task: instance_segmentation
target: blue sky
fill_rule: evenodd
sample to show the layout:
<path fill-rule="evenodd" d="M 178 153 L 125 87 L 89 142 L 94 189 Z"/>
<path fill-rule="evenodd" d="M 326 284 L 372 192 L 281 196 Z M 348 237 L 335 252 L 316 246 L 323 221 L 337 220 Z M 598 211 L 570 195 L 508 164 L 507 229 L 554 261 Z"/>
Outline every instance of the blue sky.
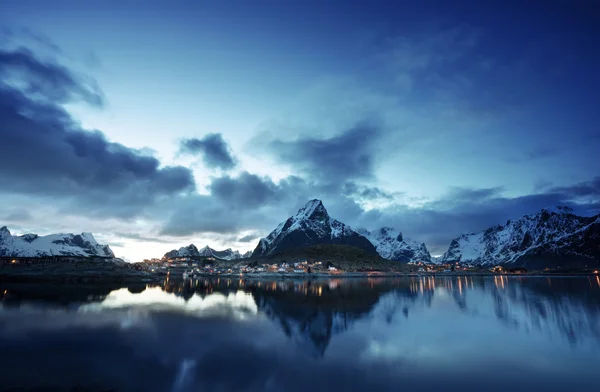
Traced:
<path fill-rule="evenodd" d="M 0 80 L 6 106 L 0 131 L 5 147 L 0 177 L 6 185 L 0 192 L 0 222 L 18 232 L 91 231 L 129 260 L 161 255 L 170 248 L 191 243 L 251 250 L 258 239 L 311 198 L 321 198 L 332 215 L 355 227 L 395 226 L 407 236 L 425 242 L 435 255 L 443 252 L 453 237 L 532 212 L 551 204 L 570 204 L 583 214 L 599 213 L 600 183 L 597 154 L 600 143 L 598 102 L 600 58 L 598 49 L 600 13 L 593 1 L 518 2 L 514 1 L 295 2 L 105 1 L 92 5 L 76 1 L 7 1 L 0 3 Z M 44 131 L 58 119 L 63 133 Z M 40 157 L 41 151 L 50 151 L 65 161 Z M 29 113 L 27 122 L 8 117 Z"/>

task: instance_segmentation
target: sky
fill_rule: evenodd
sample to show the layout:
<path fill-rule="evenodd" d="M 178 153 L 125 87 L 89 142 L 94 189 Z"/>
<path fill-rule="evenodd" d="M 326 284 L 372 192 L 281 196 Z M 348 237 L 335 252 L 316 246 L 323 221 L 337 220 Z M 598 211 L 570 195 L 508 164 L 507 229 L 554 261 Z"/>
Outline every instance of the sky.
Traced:
<path fill-rule="evenodd" d="M 117 255 L 132 261 L 161 256 L 167 251 L 187 244 L 251 251 L 259 240 L 313 197 L 321 199 L 331 215 L 357 229 L 393 226 L 407 237 L 424 242 L 434 256 L 444 252 L 452 239 L 556 204 L 569 205 L 582 215 L 600 214 L 599 127 L 600 9 L 594 1 L 314 1 L 292 2 L 270 1 L 94 1 L 0 1 L 0 223 L 15 233 L 93 232 L 99 242 L 109 244 Z"/>

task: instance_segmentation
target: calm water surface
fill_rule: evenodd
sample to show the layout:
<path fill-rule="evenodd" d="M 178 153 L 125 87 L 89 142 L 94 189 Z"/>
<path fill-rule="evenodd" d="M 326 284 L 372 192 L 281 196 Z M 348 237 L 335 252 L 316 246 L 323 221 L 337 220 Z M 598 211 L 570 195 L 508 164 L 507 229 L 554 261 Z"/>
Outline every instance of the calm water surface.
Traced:
<path fill-rule="evenodd" d="M 600 391 L 600 279 L 595 276 L 570 278 L 496 277 L 365 279 L 294 281 L 211 279 L 166 282 L 156 286 L 113 287 L 54 285 L 0 285 L 0 390 L 20 390 L 163 391 L 316 391 L 483 390 Z"/>

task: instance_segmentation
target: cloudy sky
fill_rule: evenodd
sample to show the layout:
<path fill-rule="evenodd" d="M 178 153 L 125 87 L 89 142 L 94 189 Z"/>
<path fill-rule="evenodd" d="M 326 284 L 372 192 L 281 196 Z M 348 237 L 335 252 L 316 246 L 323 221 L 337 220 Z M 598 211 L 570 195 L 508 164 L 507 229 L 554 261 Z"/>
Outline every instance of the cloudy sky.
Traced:
<path fill-rule="evenodd" d="M 600 213 L 600 98 L 600 12 L 594 1 L 301 1 L 127 1 L 6 1 L 0 2 L 0 223 L 18 234 L 92 231 L 100 242 L 109 243 L 118 255 L 134 260 L 161 255 L 168 250 L 191 243 L 246 250 L 311 198 L 321 198 L 331 215 L 356 228 L 397 227 L 408 237 L 425 242 L 433 254 L 443 254 L 453 236 L 478 230 L 556 204 L 569 204 L 582 214 Z"/>

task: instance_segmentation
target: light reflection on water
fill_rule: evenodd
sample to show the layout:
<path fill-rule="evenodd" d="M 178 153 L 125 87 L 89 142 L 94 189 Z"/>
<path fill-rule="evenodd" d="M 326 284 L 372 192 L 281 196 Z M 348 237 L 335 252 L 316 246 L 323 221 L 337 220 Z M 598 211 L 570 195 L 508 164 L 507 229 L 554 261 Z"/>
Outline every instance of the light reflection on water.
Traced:
<path fill-rule="evenodd" d="M 256 304 L 251 294 L 243 291 L 232 292 L 225 295 L 221 293 L 213 293 L 203 296 L 195 295 L 185 298 L 174 295 L 169 295 L 160 287 L 149 287 L 139 293 L 132 293 L 126 288 L 118 289 L 110 292 L 101 302 L 85 304 L 78 309 L 83 312 L 97 311 L 103 311 L 107 309 L 124 309 L 128 308 L 141 309 L 150 309 L 154 311 L 173 311 L 191 315 L 209 316 L 223 314 L 224 311 L 230 312 L 233 317 L 243 318 L 249 315 L 255 315 L 258 311 Z"/>
<path fill-rule="evenodd" d="M 348 390 L 397 390 L 398 384 L 432 390 L 460 384 L 463 390 L 504 390 L 517 385 L 546 390 L 585 389 L 600 364 L 600 281 L 597 276 L 569 278 L 523 277 L 428 277 L 302 280 L 272 280 L 216 279 L 167 280 L 160 285 L 123 287 L 77 286 L 1 285 L 0 325 L 0 369 L 6 370 L 0 386 L 78 385 L 119 390 L 317 390 L 334 388 Z M 79 371 L 65 371 L 71 366 Z"/>

